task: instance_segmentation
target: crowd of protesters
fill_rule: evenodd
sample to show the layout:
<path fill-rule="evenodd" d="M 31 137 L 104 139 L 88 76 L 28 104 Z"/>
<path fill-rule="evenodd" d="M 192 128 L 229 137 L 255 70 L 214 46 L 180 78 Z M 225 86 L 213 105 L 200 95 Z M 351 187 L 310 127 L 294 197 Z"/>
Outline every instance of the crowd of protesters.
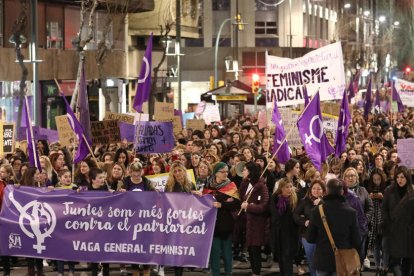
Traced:
<path fill-rule="evenodd" d="M 183 129 L 176 137 L 177 145 L 171 153 L 141 155 L 134 152 L 133 145 L 126 141 L 116 144 L 94 145 L 93 150 L 95 158 L 91 157 L 73 165 L 71 151 L 57 143 L 37 141 L 42 171 L 30 166 L 25 152 L 17 149 L 13 155 L 2 156 L 0 169 L 1 197 L 5 184 L 11 184 L 60 189 L 118 191 L 156 191 L 147 176 L 169 172 L 165 192 L 176 192 L 191 193 L 197 196 L 212 194 L 216 200 L 213 207 L 218 209 L 210 260 L 210 269 L 213 276 L 220 276 L 221 257 L 224 261 L 224 271 L 226 275 L 232 274 L 233 260 L 249 262 L 253 275 L 261 275 L 262 256 L 279 263 L 280 275 L 303 274 L 305 262 L 312 276 L 329 267 L 320 255 L 315 255 L 315 244 L 307 241 L 307 230 L 313 208 L 324 202 L 327 182 L 331 179 L 341 180 L 344 186 L 343 199 L 357 212 L 357 223 L 361 238 L 358 249 L 363 267 L 369 267 L 368 253 L 373 253 L 377 275 L 386 275 L 391 272 L 395 275 L 413 275 L 414 265 L 414 195 L 411 170 L 401 164 L 396 147 L 397 139 L 412 138 L 414 129 L 414 112 L 408 109 L 402 113 L 393 113 L 393 118 L 385 114 L 371 114 L 365 119 L 359 110 L 355 109 L 347 143 L 347 150 L 337 157 L 330 156 L 320 172 L 316 169 L 302 147 L 292 148 L 291 159 L 285 164 L 281 164 L 273 157 L 273 128 L 258 129 L 256 118 L 243 115 L 209 126 L 202 130 Z M 28 275 L 43 275 L 42 260 L 28 259 Z M 4 275 L 10 275 L 10 257 L 2 257 Z M 57 267 L 59 275 L 63 275 L 65 262 L 59 261 Z M 195 183 L 187 177 L 186 170 L 194 170 Z M 103 264 L 103 275 L 109 275 L 109 265 Z M 91 264 L 93 275 L 98 273 L 98 264 Z M 69 275 L 73 275 L 75 266 L 69 261 Z M 183 268 L 175 267 L 175 275 L 183 275 Z M 144 276 L 148 276 L 151 268 L 143 265 Z M 333 136 L 330 132 L 329 141 L 334 145 Z M 159 274 L 164 273 L 161 266 Z M 121 265 L 122 269 L 131 269 Z"/>

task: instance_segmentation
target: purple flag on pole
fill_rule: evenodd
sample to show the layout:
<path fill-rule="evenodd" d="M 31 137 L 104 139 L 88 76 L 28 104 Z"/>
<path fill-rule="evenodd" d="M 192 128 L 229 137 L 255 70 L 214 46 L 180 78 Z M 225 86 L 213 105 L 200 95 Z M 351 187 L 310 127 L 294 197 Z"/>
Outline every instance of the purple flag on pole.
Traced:
<path fill-rule="evenodd" d="M 335 156 L 339 157 L 346 149 L 346 141 L 348 134 L 348 128 L 351 122 L 351 115 L 347 99 L 347 94 L 345 90 L 342 101 L 339 115 L 337 131 L 335 141 Z"/>
<path fill-rule="evenodd" d="M 321 164 L 325 161 L 327 156 L 335 151 L 329 143 L 323 130 L 323 124 L 321 112 L 320 107 L 320 103 L 319 90 L 301 115 L 298 120 L 297 124 L 302 142 L 308 155 L 315 167 L 319 170 L 321 169 Z"/>
<path fill-rule="evenodd" d="M 29 162 L 30 166 L 35 167 L 40 171 L 42 171 L 37 150 L 36 144 L 34 138 L 32 124 L 30 117 L 30 113 L 28 101 L 27 96 L 25 96 L 25 111 L 23 115 L 25 116 L 26 128 L 26 132 L 28 148 L 27 150 L 28 154 Z"/>
<path fill-rule="evenodd" d="M 79 89 L 79 94 L 78 101 L 77 110 L 79 113 L 79 121 L 81 125 L 84 132 L 85 137 L 89 140 L 91 141 L 92 139 L 91 130 L 90 119 L 89 104 L 87 90 L 85 72 L 84 66 L 83 66 L 80 80 Z"/>
<path fill-rule="evenodd" d="M 376 94 L 374 106 L 376 113 L 380 113 L 381 111 L 380 96 L 380 94 L 377 86 L 376 93 Z"/>
<path fill-rule="evenodd" d="M 140 73 L 138 80 L 135 97 L 134 98 L 133 108 L 138 112 L 142 112 L 142 106 L 144 102 L 148 101 L 150 93 L 151 87 L 151 79 L 152 57 L 152 49 L 153 33 L 151 33 L 143 60 Z"/>
<path fill-rule="evenodd" d="M 282 122 L 282 118 L 280 113 L 278 109 L 277 102 L 275 102 L 271 120 L 275 125 L 276 127 L 274 137 L 273 155 L 279 147 L 280 147 L 279 151 L 277 153 L 277 158 L 280 163 L 285 164 L 290 158 L 290 154 L 288 145 L 287 140 L 285 140 L 286 135 Z M 279 145 L 281 145 L 282 141 L 284 141 L 282 146 Z"/>
<path fill-rule="evenodd" d="M 404 106 L 402 102 L 399 94 L 396 89 L 395 85 L 395 81 L 393 81 L 392 84 L 392 101 L 396 101 L 398 106 L 398 112 L 403 112 L 404 110 Z"/>
<path fill-rule="evenodd" d="M 352 77 L 351 78 L 348 89 L 348 102 L 350 103 L 352 98 L 354 98 L 355 97 L 354 84 Z"/>
<path fill-rule="evenodd" d="M 305 108 L 309 103 L 309 98 L 306 85 L 305 85 L 303 90 L 304 102 L 305 100 L 304 105 Z"/>
<path fill-rule="evenodd" d="M 89 150 L 88 143 L 90 146 L 91 142 L 88 138 L 84 137 L 84 132 L 80 123 L 73 112 L 73 111 L 70 106 L 66 99 L 66 97 L 62 94 L 61 93 L 62 98 L 63 98 L 66 105 L 67 116 L 69 124 L 77 137 L 78 141 L 79 141 L 78 148 L 75 154 L 74 161 L 74 163 L 78 163 L 83 160 L 85 159 L 85 157 L 89 154 Z"/>
<path fill-rule="evenodd" d="M 367 117 L 371 110 L 372 106 L 372 80 L 370 77 L 368 84 L 366 93 L 365 97 L 364 106 L 364 116 Z"/>

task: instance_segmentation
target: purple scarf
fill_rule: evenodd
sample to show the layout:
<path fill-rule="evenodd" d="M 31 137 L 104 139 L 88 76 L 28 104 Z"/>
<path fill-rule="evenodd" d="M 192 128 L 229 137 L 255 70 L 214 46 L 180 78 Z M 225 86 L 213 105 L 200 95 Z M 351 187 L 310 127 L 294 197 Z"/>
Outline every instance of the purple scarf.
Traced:
<path fill-rule="evenodd" d="M 279 215 L 283 215 L 285 213 L 290 202 L 289 199 L 289 197 L 285 197 L 281 195 L 279 195 L 278 198 L 278 200 L 276 204 L 276 208 Z"/>

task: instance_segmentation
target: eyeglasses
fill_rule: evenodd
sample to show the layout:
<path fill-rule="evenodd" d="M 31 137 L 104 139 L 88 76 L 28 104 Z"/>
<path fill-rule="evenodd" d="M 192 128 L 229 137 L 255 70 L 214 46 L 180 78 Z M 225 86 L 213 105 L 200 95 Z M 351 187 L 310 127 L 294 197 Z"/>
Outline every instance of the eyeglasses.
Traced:
<path fill-rule="evenodd" d="M 356 177 L 358 176 L 356 175 L 352 174 L 354 175 L 346 175 L 345 177 L 349 178 Z"/>

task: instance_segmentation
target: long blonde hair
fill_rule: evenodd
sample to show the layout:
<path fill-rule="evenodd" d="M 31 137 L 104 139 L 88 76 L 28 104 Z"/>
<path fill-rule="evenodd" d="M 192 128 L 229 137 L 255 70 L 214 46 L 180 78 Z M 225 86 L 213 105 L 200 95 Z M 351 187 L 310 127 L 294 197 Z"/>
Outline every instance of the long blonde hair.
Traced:
<path fill-rule="evenodd" d="M 171 166 L 165 189 L 166 192 L 172 192 L 174 188 L 176 182 L 178 183 L 180 184 L 180 185 L 185 192 L 189 192 L 194 189 L 194 185 L 188 177 L 187 174 L 185 166 L 179 161 L 174 161 Z M 177 167 L 178 168 L 182 169 L 185 175 L 184 178 L 184 182 L 182 183 L 177 182 L 179 181 L 176 181 L 174 176 L 174 171 Z"/>
<path fill-rule="evenodd" d="M 278 187 L 274 194 L 277 195 L 281 195 L 282 193 L 282 189 L 289 184 L 293 185 L 292 194 L 289 198 L 289 200 L 292 211 L 296 208 L 298 201 L 298 200 L 294 184 L 293 184 L 292 180 L 286 177 L 284 178 L 282 178 L 278 183 Z"/>

